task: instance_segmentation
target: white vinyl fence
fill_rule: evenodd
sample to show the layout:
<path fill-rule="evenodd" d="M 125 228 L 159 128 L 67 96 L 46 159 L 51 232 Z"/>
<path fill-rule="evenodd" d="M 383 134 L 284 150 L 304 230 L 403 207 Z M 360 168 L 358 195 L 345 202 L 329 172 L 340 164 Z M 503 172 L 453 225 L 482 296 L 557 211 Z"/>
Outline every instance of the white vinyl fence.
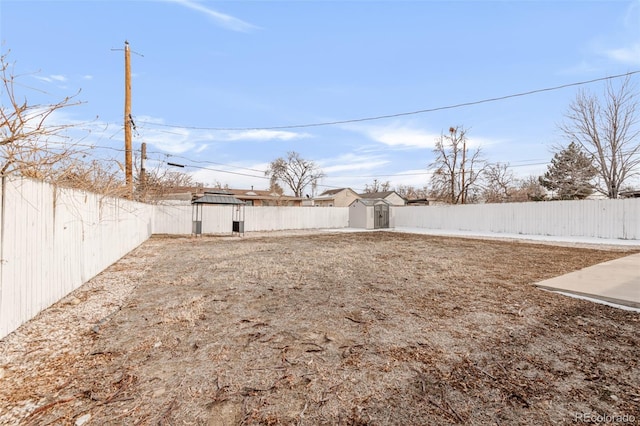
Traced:
<path fill-rule="evenodd" d="M 245 206 L 244 232 L 309 229 L 335 229 L 348 227 L 349 219 L 349 207 L 263 207 Z M 192 206 L 182 206 L 157 205 L 155 209 L 153 228 L 153 234 L 192 234 Z M 232 230 L 233 210 L 239 207 L 230 206 L 204 205 L 202 211 L 202 234 L 230 234 Z"/>
<path fill-rule="evenodd" d="M 618 200 L 587 200 L 494 204 L 392 207 L 394 215 L 396 227 L 407 227 L 443 230 L 459 230 L 463 231 L 534 235 L 544 235 L 564 237 L 586 237 L 610 239 L 640 240 L 640 199 L 620 199 Z"/>
<path fill-rule="evenodd" d="M 1 179 L 0 220 L 0 339 L 41 311 L 89 280 L 154 234 L 190 235 L 192 231 L 192 206 L 149 205 L 85 192 L 59 188 L 45 183 L 26 179 L 6 179 Z M 398 227 L 517 234 L 640 240 L 640 199 L 448 206 L 392 207 L 393 226 Z M 245 232 L 305 229 L 334 229 L 349 227 L 349 207 L 255 207 L 245 206 Z M 212 206 L 204 205 L 201 230 L 206 234 L 231 234 L 234 206 Z"/>
<path fill-rule="evenodd" d="M 59 188 L 46 183 L 25 179 L 6 179 L 1 180 L 0 241 L 0 338 L 5 336 L 41 311 L 77 288 L 144 241 L 151 235 L 153 206 L 86 192 Z"/>

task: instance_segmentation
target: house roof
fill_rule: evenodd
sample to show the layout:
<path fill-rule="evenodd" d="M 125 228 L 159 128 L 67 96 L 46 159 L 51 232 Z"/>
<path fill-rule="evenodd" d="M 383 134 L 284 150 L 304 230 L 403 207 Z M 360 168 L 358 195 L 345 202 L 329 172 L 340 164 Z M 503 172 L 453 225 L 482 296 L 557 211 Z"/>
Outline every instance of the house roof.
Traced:
<path fill-rule="evenodd" d="M 627 198 L 640 198 L 640 190 L 629 190 L 627 191 L 622 191 L 618 194 L 622 197 Z"/>
<path fill-rule="evenodd" d="M 368 199 L 373 199 L 377 198 L 384 199 L 388 197 L 389 195 L 394 194 L 394 193 L 402 198 L 401 196 L 394 191 L 387 191 L 383 192 L 367 193 L 359 194 L 361 198 Z"/>
<path fill-rule="evenodd" d="M 346 190 L 351 191 L 355 193 L 351 188 L 340 188 L 336 189 L 328 190 L 320 194 L 320 197 L 329 196 L 334 195 Z"/>
<path fill-rule="evenodd" d="M 228 205 L 232 205 L 245 204 L 244 202 L 236 198 L 232 195 L 224 192 L 217 193 L 205 193 L 205 195 L 196 199 L 192 201 L 192 204 L 207 204 Z"/>
<path fill-rule="evenodd" d="M 229 189 L 224 191 L 226 191 L 234 195 L 235 197 L 246 200 L 275 200 L 273 199 L 282 200 L 300 200 L 303 199 L 298 197 L 292 196 L 282 195 L 272 191 L 265 190 Z"/>

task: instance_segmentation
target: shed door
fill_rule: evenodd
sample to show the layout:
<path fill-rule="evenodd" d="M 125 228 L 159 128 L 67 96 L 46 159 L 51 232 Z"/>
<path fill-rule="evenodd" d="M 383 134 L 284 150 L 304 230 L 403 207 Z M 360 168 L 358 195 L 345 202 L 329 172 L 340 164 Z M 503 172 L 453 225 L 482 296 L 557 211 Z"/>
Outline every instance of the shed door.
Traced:
<path fill-rule="evenodd" d="M 389 206 L 385 204 L 374 205 L 374 229 L 383 228 L 389 228 Z"/>

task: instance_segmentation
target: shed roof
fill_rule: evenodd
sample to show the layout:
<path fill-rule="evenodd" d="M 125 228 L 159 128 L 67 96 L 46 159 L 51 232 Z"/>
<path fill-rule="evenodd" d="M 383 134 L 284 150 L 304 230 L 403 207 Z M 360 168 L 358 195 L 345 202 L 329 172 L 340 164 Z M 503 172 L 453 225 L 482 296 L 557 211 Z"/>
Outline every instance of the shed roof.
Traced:
<path fill-rule="evenodd" d="M 376 199 L 370 198 L 364 198 L 362 199 L 358 199 L 353 201 L 352 205 L 359 202 L 360 203 L 364 204 L 366 206 L 371 206 L 383 204 L 390 205 L 392 204 L 386 200 L 379 198 L 374 198 Z"/>
<path fill-rule="evenodd" d="M 223 193 L 206 193 L 205 195 L 196 199 L 191 202 L 194 204 L 213 204 L 232 205 L 245 204 L 244 202 L 236 198 L 232 195 Z"/>

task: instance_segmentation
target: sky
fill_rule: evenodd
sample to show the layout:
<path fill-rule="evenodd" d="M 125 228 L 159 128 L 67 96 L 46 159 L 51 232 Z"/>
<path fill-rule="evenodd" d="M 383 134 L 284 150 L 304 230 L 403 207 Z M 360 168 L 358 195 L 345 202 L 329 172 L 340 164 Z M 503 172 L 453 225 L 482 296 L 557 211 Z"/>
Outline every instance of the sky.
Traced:
<path fill-rule="evenodd" d="M 579 83 L 640 70 L 640 0 L 578 1 L 498 1 L 236 0 L 232 1 L 0 0 L 0 43 L 18 83 L 15 91 L 31 104 L 50 104 L 73 95 L 81 104 L 57 111 L 51 121 L 75 124 L 73 138 L 90 148 L 91 159 L 124 161 L 124 42 L 131 47 L 133 147 L 137 152 L 144 141 L 147 145 L 147 168 L 179 164 L 200 183 L 241 188 L 269 189 L 265 172 L 270 162 L 293 150 L 325 172 L 317 191 L 346 187 L 361 191 L 375 180 L 420 188 L 427 184 L 436 140 L 453 125 L 467 129 L 470 150 L 480 148 L 486 161 L 508 163 L 518 178 L 543 174 L 556 146 L 567 145 L 558 127 L 579 90 L 601 95 L 607 82 Z M 630 81 L 638 85 L 640 74 L 633 74 Z"/>

